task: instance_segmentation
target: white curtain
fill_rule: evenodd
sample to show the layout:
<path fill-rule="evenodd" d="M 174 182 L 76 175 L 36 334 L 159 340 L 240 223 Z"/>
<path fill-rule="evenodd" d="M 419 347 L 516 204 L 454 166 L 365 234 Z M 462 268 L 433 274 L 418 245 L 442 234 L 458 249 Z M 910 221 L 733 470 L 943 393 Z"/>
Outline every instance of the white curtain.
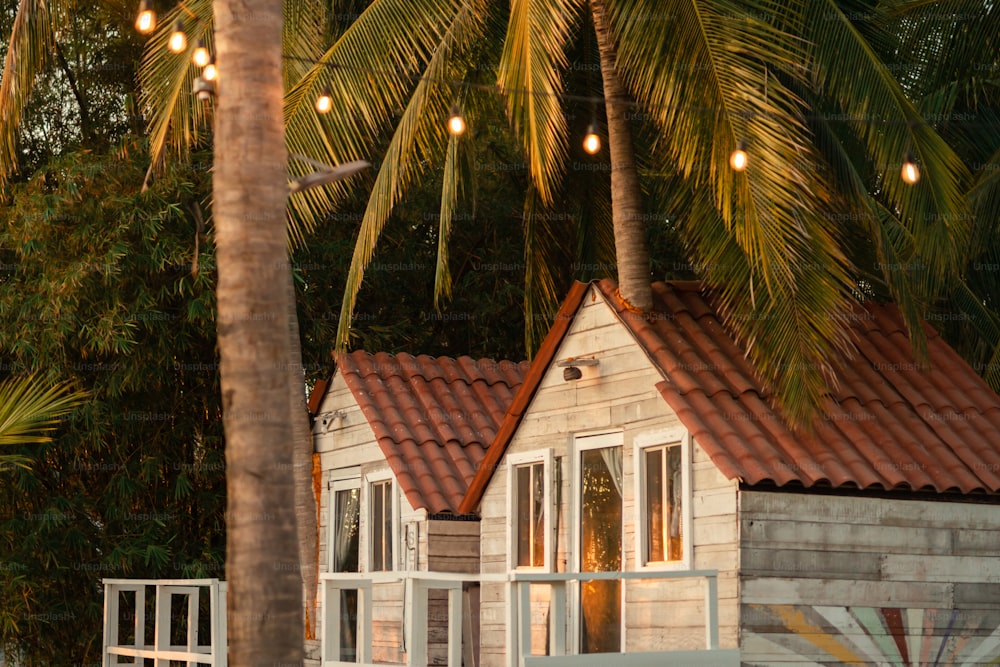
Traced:
<path fill-rule="evenodd" d="M 613 481 L 619 496 L 623 496 L 623 476 L 622 447 L 618 446 L 603 448 L 600 451 L 603 461 L 609 472 Z"/>

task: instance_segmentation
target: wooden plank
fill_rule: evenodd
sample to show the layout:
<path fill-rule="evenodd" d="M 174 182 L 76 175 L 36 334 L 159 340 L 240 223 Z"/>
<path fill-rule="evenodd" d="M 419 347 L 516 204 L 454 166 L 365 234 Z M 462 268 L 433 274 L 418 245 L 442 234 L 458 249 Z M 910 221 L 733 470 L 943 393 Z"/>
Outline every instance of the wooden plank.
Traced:
<path fill-rule="evenodd" d="M 818 523 L 807 520 L 796 521 L 743 518 L 741 525 L 744 548 L 807 549 L 819 547 L 834 549 L 838 551 L 878 551 L 894 553 L 939 554 L 952 552 L 952 530 L 924 526 L 877 526 L 865 524 L 840 524 Z"/>
<path fill-rule="evenodd" d="M 647 667 L 651 665 L 683 665 L 687 667 L 740 667 L 740 650 L 734 649 L 713 651 L 680 651 L 625 653 L 610 653 L 561 656 L 533 656 L 524 658 L 524 667 L 607 667 L 612 664 L 618 667 Z"/>
<path fill-rule="evenodd" d="M 953 553 L 957 555 L 988 555 L 995 556 L 1000 553 L 1000 528 L 992 530 L 953 529 Z"/>
<path fill-rule="evenodd" d="M 742 596 L 741 601 L 744 606 L 748 604 L 788 604 L 862 606 L 880 607 L 891 601 L 894 606 L 906 607 L 949 608 L 953 607 L 953 585 L 945 583 L 906 584 L 899 582 L 873 581 L 845 579 L 789 579 L 781 577 L 762 577 L 742 576 L 741 581 Z"/>
<path fill-rule="evenodd" d="M 882 562 L 881 573 L 885 579 L 897 581 L 932 582 L 949 582 L 1000 583 L 1000 559 L 993 557 L 961 556 L 937 556 L 893 554 L 886 554 Z"/>
<path fill-rule="evenodd" d="M 781 493 L 743 490 L 740 494 L 741 517 L 748 519 L 793 520 L 845 524 L 865 524 L 883 526 L 925 526 L 929 524 L 965 530 L 1000 530 L 1000 514 L 995 506 L 967 503 L 866 498 L 798 493 Z"/>
<path fill-rule="evenodd" d="M 825 579 L 879 580 L 885 573 L 882 560 L 883 555 L 879 553 L 835 551 L 829 550 L 802 550 L 766 549 L 759 546 L 753 548 L 743 547 L 741 551 L 741 572 L 746 576 L 775 576 L 792 577 L 799 576 L 812 579 Z"/>

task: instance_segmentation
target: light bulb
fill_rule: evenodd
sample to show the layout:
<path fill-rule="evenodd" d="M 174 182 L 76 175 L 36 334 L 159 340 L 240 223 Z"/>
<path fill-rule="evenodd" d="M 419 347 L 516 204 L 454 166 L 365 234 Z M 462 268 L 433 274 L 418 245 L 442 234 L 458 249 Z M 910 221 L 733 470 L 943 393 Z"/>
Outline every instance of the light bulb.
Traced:
<path fill-rule="evenodd" d="M 458 136 L 464 133 L 466 129 L 466 123 L 460 112 L 459 107 L 456 105 L 451 108 L 450 115 L 448 121 L 448 131 L 453 135 Z"/>
<path fill-rule="evenodd" d="M 208 63 L 203 70 L 202 76 L 205 80 L 210 81 L 215 81 L 218 75 L 214 54 L 210 59 Z"/>
<path fill-rule="evenodd" d="M 141 0 L 138 13 L 135 24 L 136 30 L 142 34 L 147 34 L 153 31 L 156 26 L 156 15 L 149 5 L 149 0 Z"/>
<path fill-rule="evenodd" d="M 902 165 L 901 172 L 901 178 L 906 183 L 912 185 L 918 182 L 920 178 L 920 171 L 911 154 L 907 154 Z"/>
<path fill-rule="evenodd" d="M 325 86 L 321 94 L 317 99 L 315 103 L 315 107 L 318 112 L 324 114 L 329 113 L 332 109 L 333 100 L 332 99 L 332 92 L 329 86 Z"/>
<path fill-rule="evenodd" d="M 210 59 L 210 55 L 203 40 L 199 40 L 195 49 L 192 55 L 192 60 L 195 65 L 201 67 L 205 67 L 208 63 Z"/>
<path fill-rule="evenodd" d="M 748 156 L 746 152 L 746 142 L 741 140 L 737 144 L 737 148 L 730 154 L 729 164 L 734 171 L 741 172 L 746 168 L 748 161 Z"/>
<path fill-rule="evenodd" d="M 174 25 L 174 29 L 170 36 L 168 43 L 169 50 L 174 53 L 182 53 L 187 47 L 187 41 L 182 22 L 178 20 Z"/>
<path fill-rule="evenodd" d="M 200 100 L 204 102 L 210 100 L 215 94 L 215 87 L 214 82 L 208 81 L 201 77 L 196 77 L 193 83 L 192 91 L 197 97 Z"/>
<path fill-rule="evenodd" d="M 583 143 L 583 147 L 586 152 L 591 155 L 597 154 L 601 149 L 601 142 L 600 137 L 597 133 L 595 124 L 591 123 L 588 128 Z"/>

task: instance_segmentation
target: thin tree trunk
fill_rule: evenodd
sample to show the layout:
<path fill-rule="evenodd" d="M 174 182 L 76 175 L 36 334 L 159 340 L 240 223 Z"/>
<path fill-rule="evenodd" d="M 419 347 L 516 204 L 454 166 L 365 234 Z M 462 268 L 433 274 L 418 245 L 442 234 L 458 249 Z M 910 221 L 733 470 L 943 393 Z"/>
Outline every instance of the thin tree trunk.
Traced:
<path fill-rule="evenodd" d="M 316 606 L 318 579 L 318 521 L 316 500 L 313 489 L 313 444 L 305 395 L 305 375 L 302 360 L 301 343 L 291 259 L 289 255 L 288 269 L 285 273 L 285 287 L 289 302 L 289 329 L 290 363 L 288 363 L 290 392 L 289 391 L 293 450 L 293 463 L 295 490 L 295 510 L 297 527 L 298 549 L 305 608 L 305 639 L 315 638 Z"/>
<path fill-rule="evenodd" d="M 652 308 L 652 296 L 649 253 L 646 238 L 646 228 L 631 128 L 627 115 L 630 108 L 630 99 L 617 74 L 616 51 L 607 20 L 604 0 L 590 0 L 600 58 L 608 128 L 608 140 L 611 164 L 611 195 L 619 289 L 622 298 L 633 307 L 645 312 Z"/>
<path fill-rule="evenodd" d="M 289 399 L 289 374 L 281 367 L 290 360 L 287 294 L 284 283 L 287 266 L 285 216 L 287 192 L 287 160 L 284 140 L 282 66 L 282 3 L 278 0 L 214 0 L 219 86 L 216 114 L 214 197 L 218 270 L 218 326 L 227 470 L 227 551 L 229 663 L 235 667 L 257 667 L 301 664 L 303 657 L 303 605 L 296 536 Z"/>

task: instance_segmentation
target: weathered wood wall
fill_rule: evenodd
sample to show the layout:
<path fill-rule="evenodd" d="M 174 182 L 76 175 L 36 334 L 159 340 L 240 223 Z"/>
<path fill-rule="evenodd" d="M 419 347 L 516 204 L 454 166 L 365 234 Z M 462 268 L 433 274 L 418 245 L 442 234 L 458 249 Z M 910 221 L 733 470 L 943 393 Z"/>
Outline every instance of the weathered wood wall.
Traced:
<path fill-rule="evenodd" d="M 330 507 L 334 482 L 347 479 L 359 479 L 363 485 L 366 475 L 388 472 L 389 468 L 372 430 L 349 389 L 340 376 L 335 376 L 317 414 L 337 411 L 343 414 L 339 421 L 332 421 L 326 429 L 318 419 L 314 431 L 315 448 L 320 454 L 322 473 L 320 504 L 320 572 L 329 571 Z M 393 485 L 399 508 L 399 522 L 393 546 L 397 562 L 403 570 L 472 573 L 479 572 L 479 521 L 428 520 L 426 511 L 413 509 L 397 483 Z M 405 643 L 404 584 L 376 585 L 373 595 L 373 658 L 376 662 L 401 663 L 405 661 Z M 447 593 L 430 591 L 428 609 L 413 613 L 427 614 L 429 663 L 433 665 L 445 664 L 447 655 Z M 360 516 L 361 567 L 366 570 L 368 559 L 369 512 L 363 506 Z"/>
<path fill-rule="evenodd" d="M 654 387 L 662 378 L 600 297 L 593 300 L 588 296 L 555 358 L 596 356 L 600 361 L 598 367 L 581 367 L 583 378 L 565 383 L 561 368 L 553 367 L 548 371 L 509 448 L 508 455 L 552 448 L 561 482 L 558 488 L 558 515 L 552 523 L 556 532 L 554 569 L 561 572 L 570 567 L 568 502 L 579 489 L 570 476 L 569 456 L 574 434 L 623 429 L 623 503 L 625 570 L 636 569 L 634 441 L 637 436 L 678 426 L 679 422 Z M 722 647 L 733 648 L 737 645 L 737 583 L 736 486 L 720 474 L 697 445 L 693 449 L 693 568 L 719 570 L 719 604 Z M 661 583 L 634 582 L 626 585 L 625 648 L 630 651 L 704 646 L 704 581 Z M 509 549 L 508 538 L 507 457 L 499 465 L 481 503 L 482 572 L 490 574 L 508 572 Z M 481 606 L 481 662 L 484 667 L 500 667 L 507 664 L 507 650 L 512 638 L 507 624 L 509 599 L 505 583 L 483 583 Z M 543 648 L 545 609 L 533 608 L 533 651 Z M 534 594 L 535 606 L 544 604 L 545 594 Z"/>
<path fill-rule="evenodd" d="M 752 491 L 739 493 L 740 521 L 742 647 L 745 665 L 781 665 L 860 661 L 864 664 L 988 664 L 1000 654 L 1000 507 L 981 504 Z"/>

